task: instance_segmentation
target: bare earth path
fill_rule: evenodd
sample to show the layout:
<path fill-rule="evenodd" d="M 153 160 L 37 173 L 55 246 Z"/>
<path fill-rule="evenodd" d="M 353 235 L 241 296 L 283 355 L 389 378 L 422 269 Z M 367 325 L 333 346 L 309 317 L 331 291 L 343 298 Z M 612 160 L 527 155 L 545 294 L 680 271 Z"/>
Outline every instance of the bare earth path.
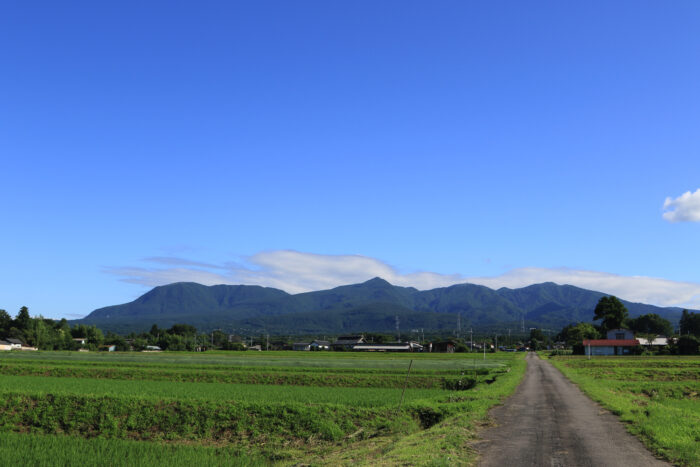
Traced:
<path fill-rule="evenodd" d="M 568 466 L 606 466 L 617 467 L 666 466 L 671 465 L 657 459 L 635 438 L 626 432 L 622 424 L 612 415 L 593 402 L 549 363 L 531 353 L 527 355 L 528 368 L 523 381 L 514 394 L 503 405 L 492 410 L 491 414 L 497 425 L 484 431 L 481 440 L 475 446 L 481 454 L 479 466 Z"/>

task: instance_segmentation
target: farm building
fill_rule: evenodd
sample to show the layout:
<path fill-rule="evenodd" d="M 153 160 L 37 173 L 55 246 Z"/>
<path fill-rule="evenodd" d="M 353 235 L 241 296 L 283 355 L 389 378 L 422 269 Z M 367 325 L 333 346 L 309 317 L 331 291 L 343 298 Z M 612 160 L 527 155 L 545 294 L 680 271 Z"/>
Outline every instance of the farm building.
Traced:
<path fill-rule="evenodd" d="M 450 353 L 454 353 L 456 345 L 454 341 L 446 341 L 442 342 L 429 343 L 429 352 Z"/>
<path fill-rule="evenodd" d="M 10 351 L 12 348 L 10 343 L 6 341 L 2 340 L 0 340 L 0 351 Z"/>
<path fill-rule="evenodd" d="M 297 343 L 293 343 L 292 350 L 297 351 L 309 351 L 311 350 L 310 345 L 310 343 L 306 342 L 295 342 Z"/>
<path fill-rule="evenodd" d="M 364 336 L 341 336 L 330 346 L 334 350 L 352 350 L 355 345 L 361 344 L 365 343 Z"/>
<path fill-rule="evenodd" d="M 317 351 L 326 350 L 330 350 L 331 343 L 329 341 L 323 340 L 314 340 L 310 345 L 311 350 Z"/>
<path fill-rule="evenodd" d="M 630 353 L 631 348 L 640 345 L 640 341 L 636 339 L 631 331 L 623 329 L 615 329 L 608 331 L 606 339 L 583 340 L 583 344 L 586 350 L 586 355 L 625 355 Z"/>
<path fill-rule="evenodd" d="M 423 346 L 415 342 L 396 342 L 398 343 L 377 344 L 363 343 L 353 346 L 353 351 L 385 352 L 419 352 L 423 350 Z"/>
<path fill-rule="evenodd" d="M 5 340 L 10 343 L 11 347 L 12 350 L 16 349 L 18 350 L 23 348 L 24 346 L 23 342 L 21 340 L 13 338 L 9 338 Z"/>
<path fill-rule="evenodd" d="M 669 339 L 663 336 L 658 336 L 654 338 L 638 338 L 641 345 L 645 346 L 656 347 L 661 347 L 669 345 Z"/>

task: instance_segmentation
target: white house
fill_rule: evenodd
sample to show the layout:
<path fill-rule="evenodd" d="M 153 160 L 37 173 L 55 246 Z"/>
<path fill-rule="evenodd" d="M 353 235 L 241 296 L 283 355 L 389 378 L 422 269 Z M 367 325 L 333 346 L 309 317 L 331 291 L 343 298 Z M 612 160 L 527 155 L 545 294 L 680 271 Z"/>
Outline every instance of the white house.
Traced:
<path fill-rule="evenodd" d="M 321 340 L 314 340 L 310 345 L 310 350 L 318 351 L 325 350 L 330 350 L 331 343 L 329 341 Z"/>
<path fill-rule="evenodd" d="M 5 340 L 11 344 L 11 349 L 15 350 L 15 349 L 19 350 L 23 348 L 23 343 L 20 339 L 9 338 Z"/>
<path fill-rule="evenodd" d="M 654 338 L 639 338 L 640 344 L 646 346 L 665 346 L 669 345 L 668 338 L 662 336 L 658 336 Z"/>
<path fill-rule="evenodd" d="M 11 344 L 9 342 L 2 340 L 0 340 L 0 351 L 10 351 L 12 348 Z"/>

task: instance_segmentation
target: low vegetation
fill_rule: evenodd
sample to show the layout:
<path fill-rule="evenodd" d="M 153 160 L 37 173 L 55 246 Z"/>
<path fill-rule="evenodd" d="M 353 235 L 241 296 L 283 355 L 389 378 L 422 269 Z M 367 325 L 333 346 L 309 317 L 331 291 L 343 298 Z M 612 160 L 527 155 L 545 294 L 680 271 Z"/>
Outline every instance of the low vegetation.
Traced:
<path fill-rule="evenodd" d="M 0 355 L 0 461 L 46 465 L 64 461 L 89 465 L 180 465 L 345 464 L 423 465 L 437 463 L 464 465 L 474 460 L 468 446 L 476 425 L 486 416 L 486 411 L 515 389 L 524 372 L 523 354 L 417 354 L 413 355 L 299 352 L 160 354 L 52 352 L 8 353 Z M 406 373 L 413 359 L 411 374 Z"/>
<path fill-rule="evenodd" d="M 595 357 L 590 360 L 584 357 L 549 356 L 550 361 L 592 398 L 621 418 L 630 432 L 638 436 L 652 451 L 678 465 L 691 466 L 700 466 L 700 357 Z"/>

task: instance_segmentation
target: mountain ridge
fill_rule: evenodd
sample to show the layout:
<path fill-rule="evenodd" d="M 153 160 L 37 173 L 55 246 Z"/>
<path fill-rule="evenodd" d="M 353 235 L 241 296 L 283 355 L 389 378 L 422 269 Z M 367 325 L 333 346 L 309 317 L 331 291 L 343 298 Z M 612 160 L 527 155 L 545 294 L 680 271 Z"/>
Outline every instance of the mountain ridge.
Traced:
<path fill-rule="evenodd" d="M 164 328 L 177 323 L 190 324 L 203 331 L 221 329 L 229 331 L 266 332 L 277 334 L 368 332 L 393 332 L 398 317 L 403 328 L 422 328 L 434 331 L 452 331 L 460 324 L 464 327 L 518 329 L 523 318 L 528 327 L 560 328 L 572 322 L 592 322 L 594 307 L 600 298 L 608 294 L 565 284 L 561 285 L 549 282 L 513 289 L 503 287 L 495 290 L 481 285 L 467 283 L 421 291 L 412 287 L 396 286 L 381 278 L 376 277 L 362 283 L 337 286 L 331 289 L 293 294 L 278 289 L 253 285 L 220 285 L 206 286 L 192 282 L 181 282 L 155 287 L 132 302 L 100 308 L 81 319 L 71 321 L 76 324 L 93 324 L 105 330 L 121 333 L 138 332 L 148 329 L 153 323 Z M 632 317 L 654 312 L 674 323 L 680 318 L 681 308 L 667 308 L 622 300 Z"/>

